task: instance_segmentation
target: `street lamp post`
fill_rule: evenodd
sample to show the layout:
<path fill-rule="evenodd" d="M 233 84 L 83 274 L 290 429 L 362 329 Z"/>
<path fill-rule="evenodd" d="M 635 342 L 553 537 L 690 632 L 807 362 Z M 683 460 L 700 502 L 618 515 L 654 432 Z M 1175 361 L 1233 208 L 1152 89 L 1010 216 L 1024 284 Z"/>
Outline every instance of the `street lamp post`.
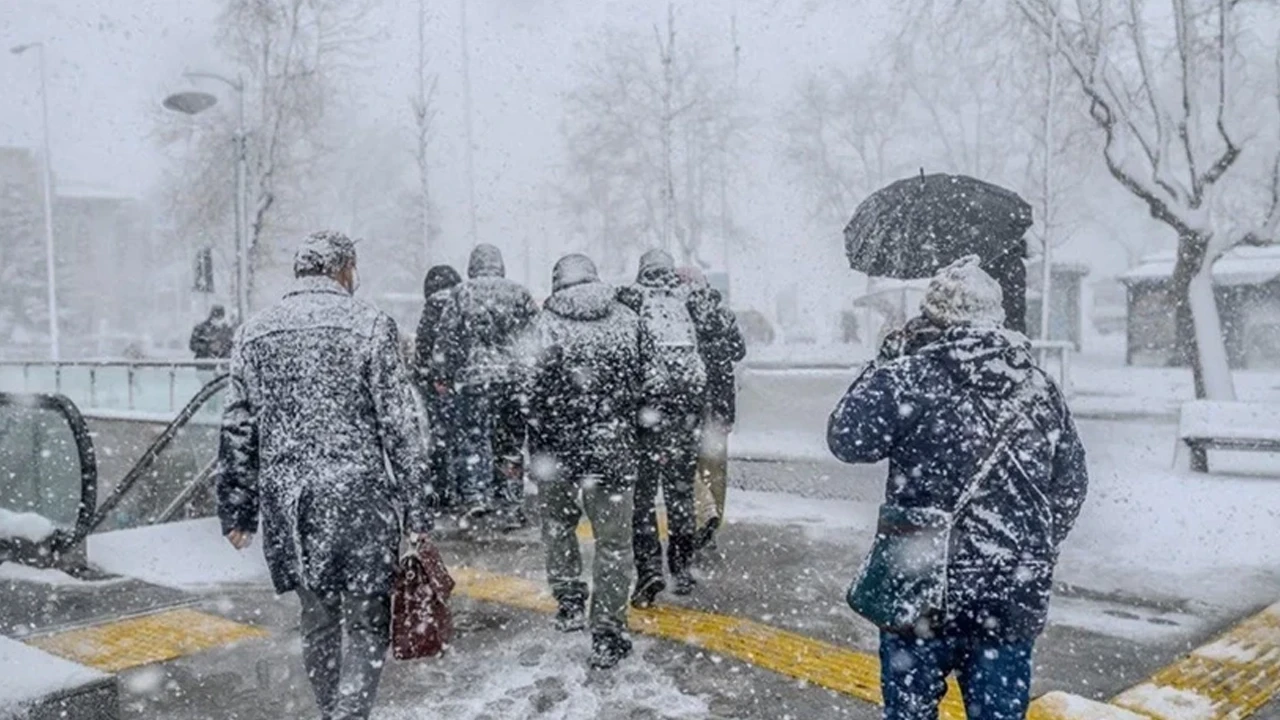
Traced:
<path fill-rule="evenodd" d="M 235 247 L 235 299 L 238 318 L 241 323 L 245 320 L 248 307 L 248 280 L 249 276 L 247 243 L 248 233 L 247 202 L 247 135 L 245 126 L 244 84 L 242 78 L 231 79 L 219 74 L 199 71 L 184 72 L 184 77 L 211 79 L 224 83 L 235 91 L 237 96 L 237 124 L 234 136 L 236 163 L 234 207 Z M 165 108 L 191 115 L 204 111 L 216 103 L 216 99 L 202 93 L 187 92 L 169 96 L 164 102 Z"/>
<path fill-rule="evenodd" d="M 41 84 L 42 120 L 43 128 L 43 157 L 42 170 L 44 222 L 47 275 L 47 296 L 51 358 L 55 361 L 60 360 L 60 340 L 57 307 L 56 266 L 53 224 L 53 209 L 47 75 L 44 42 L 33 42 L 10 48 L 13 54 L 20 55 L 31 49 L 37 50 Z"/>

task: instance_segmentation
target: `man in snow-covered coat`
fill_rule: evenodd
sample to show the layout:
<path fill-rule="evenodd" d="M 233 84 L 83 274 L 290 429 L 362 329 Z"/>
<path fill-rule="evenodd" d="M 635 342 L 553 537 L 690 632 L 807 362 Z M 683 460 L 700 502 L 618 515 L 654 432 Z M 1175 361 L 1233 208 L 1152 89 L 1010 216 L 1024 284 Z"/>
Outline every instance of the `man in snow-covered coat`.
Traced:
<path fill-rule="evenodd" d="M 594 578 L 589 621 L 593 641 L 592 665 L 610 668 L 631 651 L 631 642 L 625 637 L 627 600 L 631 585 L 633 492 L 636 479 L 636 423 L 641 401 L 645 356 L 650 349 L 636 314 L 615 300 L 614 289 L 599 281 L 594 263 L 584 255 L 568 255 L 555 264 L 552 293 L 535 322 L 529 354 L 530 444 L 533 477 L 538 484 L 549 583 L 558 602 L 557 627 L 567 632 L 584 627 L 588 585 L 581 580 L 581 559 L 576 531 L 584 509 L 595 537 Z"/>
<path fill-rule="evenodd" d="M 966 258 L 943 270 L 931 283 L 917 319 L 853 385 L 831 414 L 827 441 L 835 457 L 854 464 L 890 460 L 885 501 L 899 506 L 936 508 L 949 512 L 996 442 L 999 427 L 1013 436 L 968 504 L 956 517 L 950 545 L 946 616 L 932 625 L 907 633 L 882 629 L 880 654 L 886 719 L 936 718 L 947 675 L 954 671 L 960 681 L 969 717 L 1000 720 L 1024 717 L 1027 708 L 1033 642 L 1045 627 L 1053 573 L 1060 545 L 1070 531 L 1085 498 L 1088 483 L 1084 451 L 1063 396 L 1048 375 L 1034 365 L 1026 337 L 1001 328 L 1004 319 L 1000 286 L 978 267 L 977 258 Z"/>
<path fill-rule="evenodd" d="M 434 355 L 438 359 L 440 376 L 456 391 L 456 419 L 460 434 L 453 473 L 469 520 L 498 510 L 508 527 L 522 526 L 524 420 L 519 373 L 518 345 L 538 310 L 529 290 L 505 277 L 505 266 L 499 248 L 483 243 L 473 250 L 468 264 L 468 279 L 455 287 L 443 312 Z"/>
<path fill-rule="evenodd" d="M 218 512 L 224 533 L 237 549 L 245 548 L 261 524 L 266 558 L 277 593 L 297 591 L 301 602 L 304 662 L 324 718 L 366 718 L 372 706 L 389 637 L 390 595 L 402 533 L 425 533 L 430 527 L 430 489 L 426 451 L 393 320 L 352 296 L 357 283 L 355 246 L 344 234 L 320 231 L 303 240 L 295 259 L 296 284 L 281 302 L 250 319 L 238 332 L 231 360 L 231 379 L 219 450 Z"/>

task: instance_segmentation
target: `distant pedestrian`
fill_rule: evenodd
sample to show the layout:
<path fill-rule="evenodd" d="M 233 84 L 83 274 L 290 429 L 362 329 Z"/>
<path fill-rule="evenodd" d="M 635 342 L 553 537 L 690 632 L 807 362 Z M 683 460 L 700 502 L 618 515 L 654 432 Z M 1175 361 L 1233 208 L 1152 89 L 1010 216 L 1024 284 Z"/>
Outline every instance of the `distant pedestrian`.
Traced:
<path fill-rule="evenodd" d="M 500 525 L 509 530 L 526 524 L 522 505 L 525 432 L 524 401 L 519 384 L 516 348 L 538 310 L 529 290 L 506 278 L 501 252 L 493 245 L 481 244 L 472 251 L 468 267 L 468 279 L 454 288 L 442 314 L 441 325 L 434 352 L 441 377 L 456 393 L 454 411 L 459 434 L 454 470 L 467 523 L 497 511 Z"/>
<path fill-rule="evenodd" d="M 850 591 L 850 604 L 881 626 L 880 650 L 886 719 L 934 720 L 950 673 L 957 673 L 969 717 L 991 720 L 1023 719 L 1028 707 L 1033 643 L 1045 626 L 1053 574 L 1060 545 L 1068 535 L 1086 496 L 1087 480 L 1084 451 L 1062 394 L 1047 374 L 1034 365 L 1026 337 L 1001 328 L 1004 318 L 1000 286 L 978 267 L 977 258 L 966 258 L 940 272 L 931 282 L 922 306 L 923 316 L 892 337 L 877 362 L 854 383 L 831 415 L 827 439 L 834 456 L 848 463 L 872 463 L 889 459 L 889 476 L 875 548 Z"/>
<path fill-rule="evenodd" d="M 724 303 L 719 291 L 711 287 L 702 271 L 695 267 L 682 267 L 677 272 L 690 287 L 689 308 L 698 332 L 698 349 L 708 372 L 695 483 L 695 504 L 698 527 L 695 543 L 697 549 L 714 547 L 714 537 L 723 520 L 727 487 L 728 465 L 728 437 L 736 419 L 736 381 L 733 366 L 745 358 L 746 347 L 734 315 Z"/>
<path fill-rule="evenodd" d="M 674 592 L 682 596 L 691 593 L 696 584 L 690 567 L 694 550 L 696 526 L 693 485 L 707 382 L 706 366 L 698 350 L 698 332 L 688 305 L 690 290 L 677 276 L 673 259 L 666 251 L 653 250 L 642 255 L 636 285 L 620 289 L 618 298 L 640 316 L 642 330 L 653 338 L 654 350 L 646 362 L 647 377 L 639 428 L 639 473 L 635 495 L 633 547 L 638 578 L 632 600 L 636 607 L 648 607 L 666 587 L 663 572 L 663 549 L 658 530 L 656 503 L 661 488 L 668 521 L 667 565 L 675 585 Z"/>
<path fill-rule="evenodd" d="M 319 231 L 303 241 L 295 257 L 296 286 L 282 300 L 241 327 L 232 353 L 230 390 L 221 433 L 218 510 L 223 532 L 237 550 L 248 546 L 261 521 L 266 558 L 277 593 L 296 591 L 300 599 L 303 658 L 323 719 L 367 719 L 374 703 L 390 634 L 390 595 L 401 537 L 430 530 L 430 488 L 425 444 L 392 319 L 352 296 L 357 284 L 355 247 L 344 234 Z"/>
<path fill-rule="evenodd" d="M 576 532 L 584 507 L 595 539 L 593 579 L 589 622 L 592 636 L 592 666 L 609 669 L 632 651 L 626 632 L 627 601 L 631 583 L 633 494 L 636 480 L 636 425 L 640 402 L 645 348 L 637 315 L 616 301 L 613 289 L 599 281 L 595 265 L 584 255 L 568 255 L 555 264 L 552 293 L 535 322 L 529 375 L 531 468 L 539 490 L 548 579 L 558 603 L 556 625 L 564 632 L 585 627 L 588 585 L 581 580 L 581 556 Z"/>
<path fill-rule="evenodd" d="M 424 280 L 424 307 L 415 337 L 417 376 L 419 386 L 428 415 L 431 432 L 431 475 L 443 509 L 455 507 L 460 503 L 456 480 L 452 476 L 451 467 L 457 443 L 454 391 L 445 377 L 438 371 L 441 363 L 434 361 L 435 342 L 438 336 L 443 312 L 449 301 L 451 290 L 462 281 L 458 272 L 448 265 L 436 265 L 429 269 Z"/>
<path fill-rule="evenodd" d="M 216 360 L 230 358 L 235 330 L 226 316 L 225 308 L 221 305 L 213 305 L 208 317 L 194 328 L 189 341 L 189 348 L 197 360 Z"/>

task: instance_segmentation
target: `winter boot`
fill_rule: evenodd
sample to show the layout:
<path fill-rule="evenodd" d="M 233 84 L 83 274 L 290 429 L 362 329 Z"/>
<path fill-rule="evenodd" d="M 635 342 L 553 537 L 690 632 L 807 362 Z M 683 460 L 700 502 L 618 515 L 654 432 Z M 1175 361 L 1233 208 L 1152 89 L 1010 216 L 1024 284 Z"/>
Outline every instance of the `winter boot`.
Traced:
<path fill-rule="evenodd" d="M 502 511 L 499 523 L 499 529 L 504 532 L 516 532 L 522 530 L 528 526 L 528 520 L 523 508 L 518 507 L 514 507 L 509 509 Z"/>
<path fill-rule="evenodd" d="M 697 582 L 692 575 L 690 569 L 686 567 L 674 574 L 674 586 L 673 593 L 679 596 L 686 596 L 691 594 L 696 586 Z"/>
<path fill-rule="evenodd" d="M 661 573 L 643 576 L 638 579 L 631 601 L 632 606 L 638 608 L 647 608 L 652 606 L 657 595 L 666 589 L 666 584 Z"/>
<path fill-rule="evenodd" d="M 602 670 L 612 669 L 623 659 L 629 656 L 632 651 L 632 642 L 617 631 L 593 631 L 592 646 L 592 653 L 590 657 L 590 666 L 595 669 Z"/>
<path fill-rule="evenodd" d="M 698 530 L 695 536 L 695 550 L 714 549 L 714 544 L 715 534 L 720 524 L 720 519 L 717 517 L 710 517 L 701 529 Z"/>
<path fill-rule="evenodd" d="M 555 626 L 558 631 L 566 633 L 577 632 L 586 629 L 585 599 L 576 596 L 563 598 L 558 603 L 558 608 L 555 618 Z"/>
<path fill-rule="evenodd" d="M 482 503 L 478 503 L 468 506 L 461 514 L 459 520 L 459 527 L 464 530 L 469 530 L 478 529 L 486 517 L 490 515 L 492 511 L 490 507 Z"/>

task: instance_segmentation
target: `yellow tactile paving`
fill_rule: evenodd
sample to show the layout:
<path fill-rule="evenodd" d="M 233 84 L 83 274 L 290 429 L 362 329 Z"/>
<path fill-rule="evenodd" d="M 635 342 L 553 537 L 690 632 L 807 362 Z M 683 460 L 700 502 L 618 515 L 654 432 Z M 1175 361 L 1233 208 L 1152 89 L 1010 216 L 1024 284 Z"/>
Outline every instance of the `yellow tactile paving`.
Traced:
<path fill-rule="evenodd" d="M 1270 607 L 1231 628 L 1213 641 L 1196 649 L 1156 673 L 1147 681 L 1125 691 L 1110 701 L 1109 707 L 1129 712 L 1124 715 L 1087 714 L 1068 708 L 1047 707 L 1048 703 L 1038 702 L 1033 720 L 1089 720 L 1106 717 L 1137 717 L 1158 720 L 1242 720 L 1253 715 L 1280 691 L 1280 603 Z"/>
<path fill-rule="evenodd" d="M 144 665 L 173 659 L 241 640 L 266 636 L 266 630 L 190 609 L 176 609 L 149 615 L 108 622 L 92 626 L 24 639 L 26 643 L 60 657 L 106 672 L 117 672 Z"/>
<path fill-rule="evenodd" d="M 660 606 L 646 610 L 630 610 L 629 627 L 634 632 L 657 636 L 695 646 L 834 691 L 877 704 L 882 702 L 879 687 L 879 663 L 876 657 L 749 620 L 675 606 Z M 454 568 L 452 572 L 458 584 L 457 592 L 467 597 L 542 612 L 554 612 L 557 604 L 540 583 L 472 568 Z M 965 716 L 958 692 L 953 683 L 942 705 L 942 719 L 959 720 Z"/>

